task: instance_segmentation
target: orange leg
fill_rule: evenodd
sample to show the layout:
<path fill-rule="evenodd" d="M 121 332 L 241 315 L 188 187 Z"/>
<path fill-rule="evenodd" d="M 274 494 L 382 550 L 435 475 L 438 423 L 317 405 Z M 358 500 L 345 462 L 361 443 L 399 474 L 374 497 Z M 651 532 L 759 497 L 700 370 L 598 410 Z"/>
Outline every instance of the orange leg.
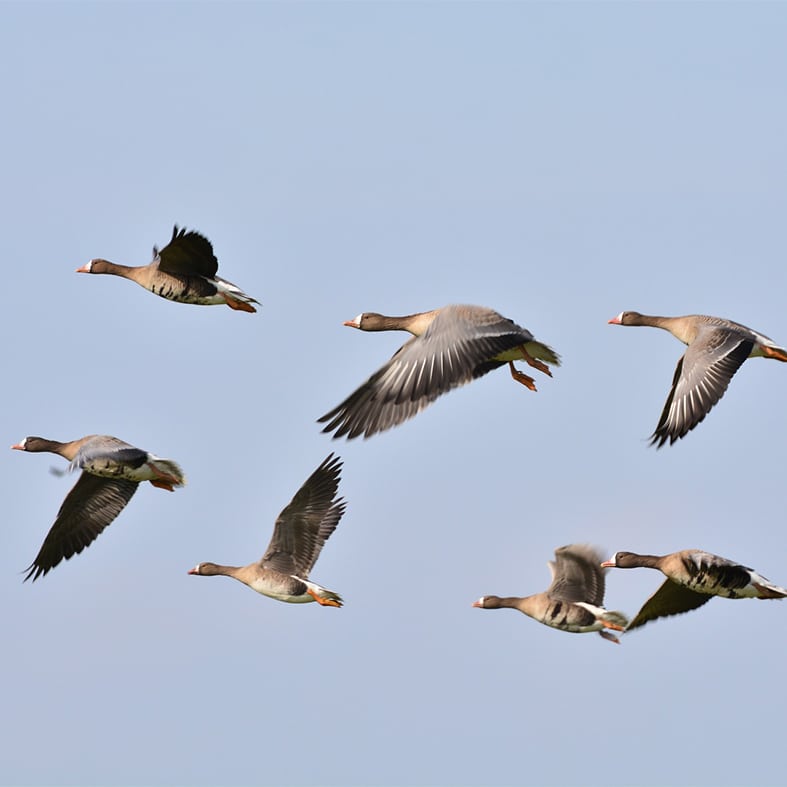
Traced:
<path fill-rule="evenodd" d="M 619 625 L 602 619 L 600 622 L 607 628 L 612 629 L 616 631 L 625 631 L 624 627 Z"/>
<path fill-rule="evenodd" d="M 774 349 L 766 346 L 762 346 L 763 353 L 767 357 L 776 359 L 787 363 L 787 355 L 785 355 L 783 351 Z"/>
<path fill-rule="evenodd" d="M 341 607 L 342 605 L 338 602 L 334 600 L 330 599 L 325 599 L 318 595 L 316 592 L 309 588 L 307 588 L 307 593 L 313 597 L 320 605 L 325 606 Z"/>
<path fill-rule="evenodd" d="M 548 366 L 531 356 L 527 351 L 524 345 L 519 348 L 523 356 L 523 358 L 531 367 L 535 368 L 551 377 L 553 376 Z"/>
<path fill-rule="evenodd" d="M 171 482 L 164 479 L 151 479 L 149 483 L 155 487 L 163 489 L 170 491 L 174 491 L 174 488 Z"/>
<path fill-rule="evenodd" d="M 509 361 L 509 366 L 513 379 L 522 384 L 532 391 L 536 391 L 535 382 L 533 378 L 516 369 L 512 361 Z"/>
<path fill-rule="evenodd" d="M 251 305 L 243 301 L 231 298 L 225 294 L 223 296 L 227 305 L 234 310 L 238 310 L 252 313 L 256 313 L 256 309 Z"/>

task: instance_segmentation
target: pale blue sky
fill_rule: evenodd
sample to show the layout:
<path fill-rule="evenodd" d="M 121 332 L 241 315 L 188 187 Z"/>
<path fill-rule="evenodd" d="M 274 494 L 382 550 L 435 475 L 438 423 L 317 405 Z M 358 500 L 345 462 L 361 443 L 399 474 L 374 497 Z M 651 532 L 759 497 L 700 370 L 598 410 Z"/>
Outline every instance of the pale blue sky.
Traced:
<path fill-rule="evenodd" d="M 6 487 L 0 577 L 5 622 L 0 745 L 1 783 L 32 785 L 774 785 L 783 782 L 785 604 L 716 600 L 695 613 L 650 625 L 614 646 L 593 635 L 567 635 L 513 613 L 471 609 L 481 594 L 523 595 L 545 589 L 553 548 L 575 541 L 656 554 L 696 546 L 746 563 L 781 585 L 787 584 L 787 543 L 783 499 L 787 369 L 762 359 L 745 363 L 717 408 L 683 442 L 660 451 L 647 448 L 683 347 L 665 332 L 606 325 L 623 308 L 668 315 L 698 312 L 730 317 L 787 343 L 785 220 L 787 213 L 787 5 L 780 3 L 8 3 L 0 5 L 5 301 L 2 320 L 7 384 L 1 431 L 8 446 L 31 433 L 62 440 L 106 432 L 181 463 L 190 485 L 170 495 L 146 485 L 98 542 L 33 585 L 21 581 L 73 480 L 48 473 L 59 458 L 0 451 Z M 403 315 L 455 301 L 497 308 L 562 353 L 564 365 L 532 395 L 501 370 L 441 399 L 411 422 L 366 441 L 331 441 L 314 423 L 385 361 L 405 337 L 352 332 L 341 324 L 365 309 Z M 332 449 L 346 460 L 341 489 L 349 508 L 311 575 L 346 599 L 343 610 L 275 603 L 230 580 L 187 576 L 197 561 L 245 564 L 263 554 L 277 513 Z M 123 280 L 74 274 L 91 256 L 144 265 L 178 222 L 211 238 L 224 275 L 264 304 L 257 315 L 168 303 Z M 633 614 L 661 578 L 644 570 L 608 574 L 606 606 Z"/>

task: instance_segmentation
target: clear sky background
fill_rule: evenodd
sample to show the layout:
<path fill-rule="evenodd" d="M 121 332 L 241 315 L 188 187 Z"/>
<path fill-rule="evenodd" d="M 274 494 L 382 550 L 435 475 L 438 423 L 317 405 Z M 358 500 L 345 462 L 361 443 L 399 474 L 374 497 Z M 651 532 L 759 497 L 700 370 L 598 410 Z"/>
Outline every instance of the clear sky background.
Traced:
<path fill-rule="evenodd" d="M 74 479 L 49 474 L 61 458 L 0 451 L 5 489 L 0 561 L 3 627 L 0 782 L 9 784 L 106 785 L 772 785 L 784 782 L 786 603 L 717 600 L 694 613 L 648 625 L 614 646 L 597 635 L 565 635 L 511 611 L 480 611 L 469 605 L 482 594 L 524 595 L 546 589 L 553 548 L 575 541 L 656 554 L 695 546 L 744 562 L 779 584 L 787 583 L 784 483 L 787 367 L 760 358 L 746 363 L 708 419 L 675 447 L 648 448 L 682 348 L 667 332 L 606 325 L 622 309 L 669 315 L 704 313 L 730 317 L 787 344 L 787 100 L 787 5 L 780 3 L 220 3 L 8 3 L 0 6 L 0 28 L 5 405 L 0 416 L 7 446 L 30 434 L 64 440 L 105 432 L 183 464 L 190 484 L 172 495 L 147 485 L 94 545 L 34 584 L 21 582 Z M 406 338 L 400 334 L 361 334 L 341 324 L 364 310 L 403 315 L 454 302 L 493 306 L 560 352 L 565 364 L 531 394 L 501 370 L 442 398 L 410 422 L 367 441 L 331 441 L 314 422 L 377 369 Z M 276 603 L 228 579 L 187 576 L 200 560 L 243 565 L 263 554 L 278 512 L 331 450 L 345 458 L 341 489 L 349 507 L 311 576 L 346 598 L 342 610 Z M 224 276 L 264 303 L 257 315 L 168 303 L 121 279 L 74 274 L 92 256 L 145 265 L 178 222 L 211 238 Z M 662 577 L 643 570 L 609 572 L 606 606 L 634 614 Z"/>

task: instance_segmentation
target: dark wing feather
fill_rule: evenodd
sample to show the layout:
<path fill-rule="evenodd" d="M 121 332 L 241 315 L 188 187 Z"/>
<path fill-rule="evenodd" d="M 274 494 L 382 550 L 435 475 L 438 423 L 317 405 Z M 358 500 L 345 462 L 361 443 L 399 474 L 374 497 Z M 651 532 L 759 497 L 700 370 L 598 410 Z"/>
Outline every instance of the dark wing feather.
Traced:
<path fill-rule="evenodd" d="M 490 362 L 496 355 L 531 341 L 532 334 L 491 310 L 460 306 L 449 306 L 440 311 L 424 334 L 405 343 L 388 362 L 338 406 L 320 418 L 319 423 L 328 422 L 323 432 L 335 432 L 334 437 L 354 438 L 362 434 L 366 437 L 393 427 L 411 418 L 441 395 L 474 379 L 499 366 L 501 362 Z"/>
<path fill-rule="evenodd" d="M 340 478 L 342 460 L 331 453 L 303 484 L 287 507 L 278 516 L 271 541 L 261 561 L 262 567 L 306 579 L 318 557 L 324 544 L 336 528 L 345 510 L 346 504 L 341 498 L 336 499 Z"/>
<path fill-rule="evenodd" d="M 138 488 L 138 484 L 121 478 L 103 478 L 83 472 L 63 502 L 54 523 L 46 537 L 38 554 L 28 570 L 25 581 L 32 577 L 33 581 L 47 573 L 64 559 L 68 559 L 90 545 L 98 536 L 118 515 L 128 503 Z"/>
<path fill-rule="evenodd" d="M 650 597 L 627 627 L 627 631 L 641 626 L 648 622 L 658 618 L 688 612 L 705 604 L 714 596 L 698 593 L 667 579 L 654 594 Z"/>
<path fill-rule="evenodd" d="M 569 602 L 581 601 L 596 606 L 603 606 L 605 587 L 604 569 L 599 566 L 604 558 L 601 551 L 587 545 L 569 545 L 556 550 L 553 568 L 553 580 L 546 592 L 551 599 Z"/>
<path fill-rule="evenodd" d="M 156 254 L 159 260 L 159 270 L 167 273 L 196 275 L 213 278 L 218 270 L 218 261 L 214 254 L 212 245 L 206 237 L 194 231 L 178 230 L 177 225 L 173 228 L 173 235 L 171 241 Z"/>
<path fill-rule="evenodd" d="M 670 444 L 681 438 L 700 423 L 725 392 L 733 376 L 750 354 L 754 346 L 754 342 L 737 332 L 716 328 L 706 328 L 707 335 L 694 341 L 677 364 L 671 389 L 656 428 L 651 438 L 651 445 L 662 446 L 669 440 Z"/>

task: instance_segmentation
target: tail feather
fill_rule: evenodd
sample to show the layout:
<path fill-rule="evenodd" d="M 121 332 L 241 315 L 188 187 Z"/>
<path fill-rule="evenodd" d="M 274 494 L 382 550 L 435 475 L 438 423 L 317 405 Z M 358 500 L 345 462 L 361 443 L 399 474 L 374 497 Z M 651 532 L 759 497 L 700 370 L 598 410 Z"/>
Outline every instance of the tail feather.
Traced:
<path fill-rule="evenodd" d="M 148 465 L 164 479 L 176 486 L 186 486 L 186 478 L 180 466 L 174 461 L 157 457 L 149 457 Z"/>
<path fill-rule="evenodd" d="M 787 589 L 773 585 L 754 582 L 752 583 L 758 592 L 758 598 L 763 599 L 778 599 L 787 597 Z"/>
<path fill-rule="evenodd" d="M 527 351 L 532 357 L 556 366 L 560 366 L 561 362 L 558 354 L 548 346 L 538 341 L 534 340 L 526 343 L 525 347 Z"/>

